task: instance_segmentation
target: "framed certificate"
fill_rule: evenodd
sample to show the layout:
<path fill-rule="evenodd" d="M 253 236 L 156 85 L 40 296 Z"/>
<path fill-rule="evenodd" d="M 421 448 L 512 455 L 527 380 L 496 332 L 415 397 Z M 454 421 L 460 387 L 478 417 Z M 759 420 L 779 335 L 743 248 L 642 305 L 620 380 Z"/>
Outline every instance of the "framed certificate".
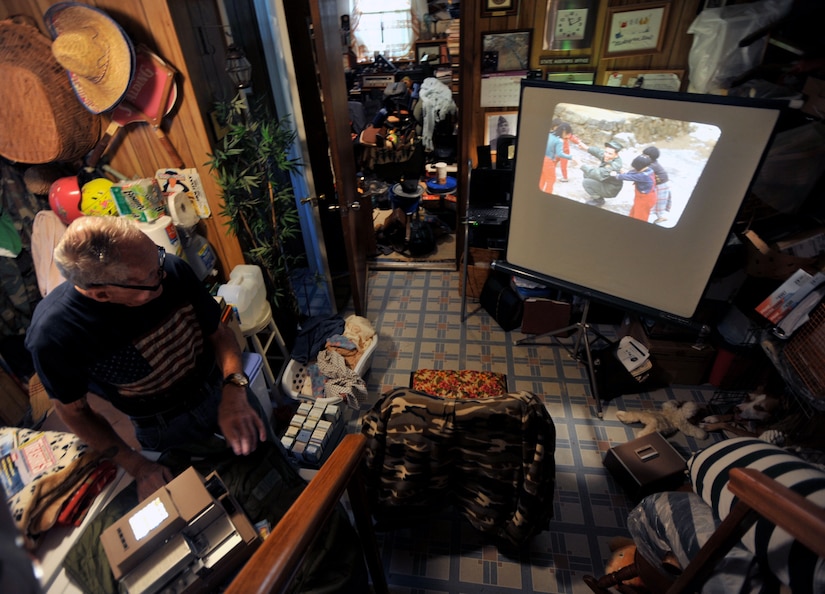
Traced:
<path fill-rule="evenodd" d="M 603 58 L 614 58 L 657 53 L 661 52 L 664 40 L 669 3 L 656 3 L 640 5 L 608 7 L 603 48 Z"/>

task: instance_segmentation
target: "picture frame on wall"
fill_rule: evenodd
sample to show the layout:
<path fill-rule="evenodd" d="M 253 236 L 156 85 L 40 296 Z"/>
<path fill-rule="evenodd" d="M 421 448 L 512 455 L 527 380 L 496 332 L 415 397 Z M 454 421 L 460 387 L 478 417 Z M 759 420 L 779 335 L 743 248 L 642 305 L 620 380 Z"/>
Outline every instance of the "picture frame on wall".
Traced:
<path fill-rule="evenodd" d="M 590 85 L 594 84 L 595 78 L 595 72 L 559 72 L 553 71 L 546 73 L 546 80 L 550 82 L 559 82 L 573 84 L 581 84 Z"/>
<path fill-rule="evenodd" d="M 602 57 L 606 59 L 658 53 L 662 51 L 664 43 L 668 13 L 670 4 L 666 1 L 658 3 L 608 7 L 605 22 L 605 35 L 602 47 Z"/>
<path fill-rule="evenodd" d="M 547 0 L 545 21 L 543 29 L 542 51 L 586 50 L 592 46 L 592 41 L 598 7 L 598 0 Z"/>
<path fill-rule="evenodd" d="M 664 69 L 662 70 L 606 70 L 600 73 L 597 84 L 605 86 L 632 88 L 639 88 L 651 90 L 679 92 L 685 81 L 685 71 L 681 69 Z"/>
<path fill-rule="evenodd" d="M 415 59 L 417 64 L 421 64 L 426 56 L 426 63 L 431 64 L 437 64 L 441 63 L 441 57 L 443 52 L 442 48 L 446 48 L 446 40 L 440 40 L 436 41 L 430 40 L 425 41 L 418 41 L 415 45 Z"/>
<path fill-rule="evenodd" d="M 490 74 L 496 72 L 525 71 L 529 69 L 532 29 L 524 29 L 501 32 L 488 32 L 482 33 L 482 74 Z"/>
<path fill-rule="evenodd" d="M 517 132 L 518 116 L 518 110 L 512 111 L 498 111 L 486 113 L 486 123 L 484 135 L 484 144 L 489 145 L 491 154 L 496 154 L 496 140 L 500 135 L 507 134 L 516 136 Z"/>
<path fill-rule="evenodd" d="M 518 13 L 518 8 L 519 0 L 481 0 L 481 16 L 485 18 L 503 16 L 516 16 Z"/>

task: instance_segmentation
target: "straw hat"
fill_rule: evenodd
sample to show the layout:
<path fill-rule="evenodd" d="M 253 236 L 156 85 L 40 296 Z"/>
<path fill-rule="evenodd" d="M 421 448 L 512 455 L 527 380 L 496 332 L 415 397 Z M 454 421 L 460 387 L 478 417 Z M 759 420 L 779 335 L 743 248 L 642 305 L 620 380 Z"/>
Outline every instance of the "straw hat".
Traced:
<path fill-rule="evenodd" d="M 113 108 L 122 98 L 129 86 L 135 69 L 135 52 L 131 41 L 120 26 L 104 12 L 94 7 L 74 2 L 63 2 L 51 6 L 44 15 L 44 22 L 53 38 L 52 52 L 57 60 L 68 72 L 71 83 L 82 104 L 91 112 L 97 114 Z"/>
<path fill-rule="evenodd" d="M 9 19 L 0 21 L 0 122 L 0 155 L 12 161 L 31 164 L 41 164 L 56 161 L 71 161 L 83 156 L 95 146 L 101 131 L 100 117 L 88 112 L 78 101 L 60 65 L 51 53 L 51 41 L 33 25 Z"/>

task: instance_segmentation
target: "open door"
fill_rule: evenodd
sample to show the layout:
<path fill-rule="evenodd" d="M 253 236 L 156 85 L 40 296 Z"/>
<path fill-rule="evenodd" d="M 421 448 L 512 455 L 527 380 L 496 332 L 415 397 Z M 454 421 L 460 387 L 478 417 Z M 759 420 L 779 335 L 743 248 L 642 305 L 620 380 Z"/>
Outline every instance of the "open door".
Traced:
<path fill-rule="evenodd" d="M 312 221 L 312 230 L 303 229 L 305 236 L 312 236 L 317 244 L 307 249 L 308 256 L 313 249 L 318 251 L 330 270 L 335 302 L 340 309 L 351 296 L 356 314 L 364 316 L 366 311 L 367 251 L 373 232 L 372 201 L 359 202 L 354 151 L 351 139 L 346 84 L 342 65 L 337 2 L 333 0 L 254 0 L 274 88 L 279 86 L 284 103 L 278 106 L 279 113 L 289 114 L 296 123 L 302 155 L 304 182 L 295 185 L 302 209 L 311 211 L 311 216 L 302 216 L 302 221 Z"/>
<path fill-rule="evenodd" d="M 367 247 L 373 232 L 371 201 L 360 201 L 357 189 L 355 157 L 350 132 L 350 121 L 347 101 L 348 93 L 342 63 L 339 22 L 339 3 L 335 0 L 309 0 L 315 55 L 329 145 L 336 192 L 339 204 L 352 288 L 352 298 L 357 315 L 366 315 Z"/>

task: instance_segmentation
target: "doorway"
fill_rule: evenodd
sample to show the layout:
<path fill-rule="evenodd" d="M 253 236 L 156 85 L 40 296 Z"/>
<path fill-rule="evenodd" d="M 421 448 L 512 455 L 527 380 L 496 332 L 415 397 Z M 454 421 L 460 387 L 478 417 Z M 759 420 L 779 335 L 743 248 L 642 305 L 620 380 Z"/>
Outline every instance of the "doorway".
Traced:
<path fill-rule="evenodd" d="M 459 138 L 458 133 L 459 66 L 458 45 L 460 19 L 458 6 L 449 12 L 442 3 L 430 2 L 428 14 L 424 16 L 413 50 L 409 56 L 388 59 L 377 52 L 367 62 L 362 51 L 359 63 L 351 59 L 346 68 L 350 117 L 362 202 L 371 202 L 374 233 L 369 251 L 368 265 L 373 270 L 403 268 L 434 270 L 455 270 L 458 252 L 457 239 L 459 230 L 458 185 Z M 402 187 L 411 182 L 418 182 L 418 187 Z M 424 227 L 428 233 L 418 233 Z"/>

